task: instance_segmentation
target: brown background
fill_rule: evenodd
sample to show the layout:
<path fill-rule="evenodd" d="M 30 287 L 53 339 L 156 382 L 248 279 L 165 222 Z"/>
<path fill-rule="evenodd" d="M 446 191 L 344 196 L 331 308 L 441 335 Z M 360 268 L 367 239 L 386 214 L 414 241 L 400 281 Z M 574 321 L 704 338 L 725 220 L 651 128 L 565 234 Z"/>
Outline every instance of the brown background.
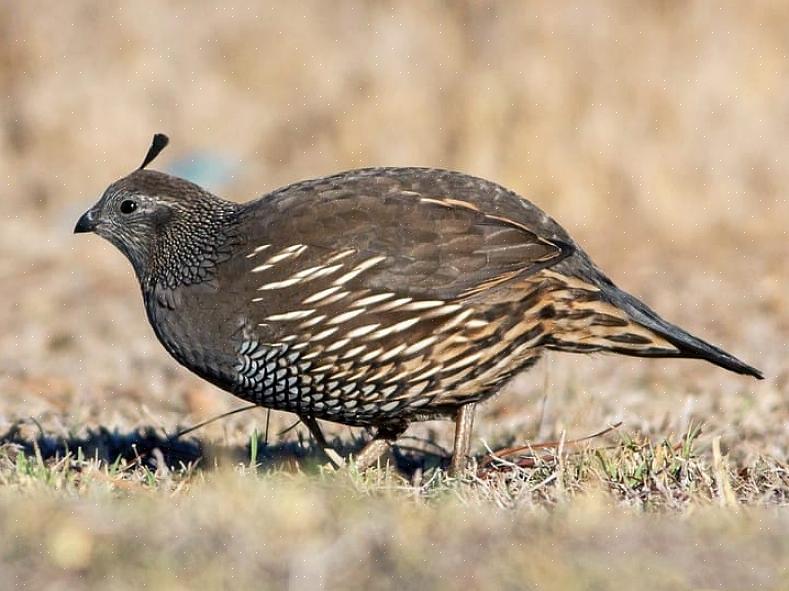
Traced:
<path fill-rule="evenodd" d="M 789 285 L 789 1 L 475 2 L 194 2 L 185 0 L 117 2 L 0 1 L 0 584 L 37 589 L 516 589 L 789 589 L 789 467 Z M 265 432 L 266 411 L 240 413 L 193 434 L 183 465 L 136 461 L 135 453 L 152 438 L 241 404 L 175 365 L 151 334 L 130 266 L 114 248 L 96 237 L 71 234 L 76 219 L 112 181 L 137 167 L 157 130 L 173 139 L 154 167 L 192 175 L 226 198 L 244 200 L 297 180 L 369 165 L 438 165 L 487 177 L 519 191 L 556 217 L 614 279 L 673 321 L 764 370 L 761 383 L 700 362 L 552 355 L 481 409 L 473 450 L 591 433 L 621 419 L 622 429 L 529 468 L 445 481 L 433 455 L 416 452 L 426 471 L 329 472 L 318 467 L 302 426 L 277 436 L 295 417 L 273 412 L 268 446 L 255 459 L 248 443 Z M 449 425 L 435 421 L 408 430 L 445 446 L 450 442 Z M 361 431 L 328 427 L 348 448 Z M 689 452 L 682 437 L 700 423 L 704 428 Z M 270 449 L 279 449 L 284 462 L 270 461 Z M 427 445 L 404 438 L 398 447 Z"/>
<path fill-rule="evenodd" d="M 760 384 L 701 363 L 553 356 L 489 406 L 479 434 L 485 437 L 580 434 L 622 417 L 630 427 L 664 435 L 699 417 L 733 438 L 751 420 L 757 446 L 770 445 L 785 453 L 787 433 L 777 417 L 785 417 L 789 320 L 786 295 L 789 158 L 789 4 L 769 1 L 708 3 L 332 2 L 228 2 L 222 8 L 184 1 L 116 3 L 4 2 L 0 8 L 0 333 L 0 426 L 30 415 L 72 431 L 99 425 L 125 430 L 147 425 L 186 423 L 237 403 L 176 366 L 162 351 L 147 324 L 130 266 L 110 245 L 95 237 L 70 234 L 77 217 L 109 183 L 139 165 L 154 131 L 168 132 L 173 142 L 154 167 L 195 172 L 222 196 L 243 201 L 289 182 L 361 165 L 418 165 L 447 167 L 490 178 L 523 193 L 558 219 L 620 285 L 644 298 L 665 316 L 763 369 L 769 379 Z M 252 413 L 235 418 L 205 436 L 233 439 L 233 429 L 246 436 L 265 415 Z M 541 394 L 547 393 L 547 413 L 539 423 Z"/>

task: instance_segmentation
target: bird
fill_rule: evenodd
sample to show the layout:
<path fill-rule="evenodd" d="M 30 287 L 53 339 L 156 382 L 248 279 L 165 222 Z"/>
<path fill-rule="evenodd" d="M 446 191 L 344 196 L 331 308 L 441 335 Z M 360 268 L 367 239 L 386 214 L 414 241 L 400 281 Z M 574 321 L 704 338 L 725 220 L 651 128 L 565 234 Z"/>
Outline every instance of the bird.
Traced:
<path fill-rule="evenodd" d="M 457 172 L 434 168 L 392 167 L 363 168 L 290 184 L 243 204 L 222 199 L 190 181 L 147 168 L 169 141 L 165 134 L 156 134 L 139 168 L 108 186 L 99 200 L 78 219 L 74 233 L 93 232 L 117 246 L 130 262 L 141 287 L 146 314 L 156 336 L 175 360 L 202 378 L 228 392 L 263 407 L 296 413 L 324 451 L 330 451 L 318 420 L 369 428 L 374 435 L 354 458 L 359 470 L 373 466 L 413 421 L 442 419 L 456 422 L 450 473 L 461 474 L 467 468 L 476 406 L 495 395 L 516 374 L 532 367 L 545 351 L 609 353 L 648 358 L 690 358 L 704 360 L 733 372 L 763 379 L 761 371 L 663 319 L 643 302 L 616 286 L 557 222 L 528 200 L 494 182 Z"/>

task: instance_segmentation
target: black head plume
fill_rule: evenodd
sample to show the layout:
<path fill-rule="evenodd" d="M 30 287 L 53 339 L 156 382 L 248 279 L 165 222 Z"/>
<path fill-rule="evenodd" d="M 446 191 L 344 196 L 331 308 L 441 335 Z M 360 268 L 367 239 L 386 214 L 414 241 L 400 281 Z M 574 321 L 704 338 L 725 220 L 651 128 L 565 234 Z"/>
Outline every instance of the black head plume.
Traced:
<path fill-rule="evenodd" d="M 169 143 L 169 138 L 164 134 L 160 133 L 156 133 L 153 137 L 152 143 L 145 158 L 140 166 L 138 170 L 144 169 L 150 162 L 154 160 L 157 156 Z"/>

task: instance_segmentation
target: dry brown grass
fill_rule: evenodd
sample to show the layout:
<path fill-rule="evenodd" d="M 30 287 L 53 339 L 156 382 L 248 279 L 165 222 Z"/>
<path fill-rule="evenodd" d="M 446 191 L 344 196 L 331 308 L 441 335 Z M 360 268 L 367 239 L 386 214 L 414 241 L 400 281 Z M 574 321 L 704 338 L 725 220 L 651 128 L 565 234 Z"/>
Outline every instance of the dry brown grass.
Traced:
<path fill-rule="evenodd" d="M 265 6 L 237 0 L 216 8 L 179 1 L 116 3 L 0 3 L 0 301 L 0 567 L 5 581 L 32 588 L 209 588 L 430 587 L 578 589 L 789 588 L 787 501 L 789 497 L 789 317 L 787 241 L 789 168 L 789 4 L 764 0 L 751 3 L 453 3 L 305 2 Z M 700 363 L 551 356 L 484 407 L 474 443 L 481 461 L 486 449 L 532 441 L 579 437 L 621 420 L 621 429 L 575 449 L 556 450 L 527 468 L 500 464 L 484 478 L 447 481 L 431 441 L 448 446 L 449 426 L 435 422 L 414 427 L 395 458 L 397 469 L 338 475 L 319 468 L 303 428 L 277 436 L 294 418 L 273 412 L 265 446 L 265 410 L 237 414 L 171 446 L 163 435 L 239 404 L 176 366 L 161 349 L 147 325 L 130 267 L 110 245 L 70 234 L 77 216 L 108 183 L 138 165 L 153 131 L 165 131 L 174 139 L 158 166 L 193 172 L 223 196 L 243 200 L 293 180 L 363 165 L 421 165 L 451 167 L 494 179 L 523 193 L 554 215 L 622 286 L 641 296 L 665 316 L 763 369 L 768 379 L 758 383 Z M 349 452 L 365 434 L 337 426 L 330 431 Z"/>

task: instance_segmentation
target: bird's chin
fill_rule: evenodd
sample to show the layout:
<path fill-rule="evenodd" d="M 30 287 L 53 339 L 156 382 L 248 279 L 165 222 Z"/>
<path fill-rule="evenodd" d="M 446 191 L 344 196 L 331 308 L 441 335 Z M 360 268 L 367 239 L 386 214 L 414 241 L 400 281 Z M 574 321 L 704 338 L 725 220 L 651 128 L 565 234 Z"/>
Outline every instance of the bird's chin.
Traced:
<path fill-rule="evenodd" d="M 127 249 L 126 245 L 105 225 L 97 225 L 92 231 L 93 233 L 109 242 L 119 250 L 125 254 Z"/>
<path fill-rule="evenodd" d="M 101 237 L 109 242 L 121 252 L 129 261 L 135 269 L 135 271 L 142 267 L 144 256 L 139 249 L 130 244 L 108 228 L 99 226 L 94 230 L 95 234 Z"/>

